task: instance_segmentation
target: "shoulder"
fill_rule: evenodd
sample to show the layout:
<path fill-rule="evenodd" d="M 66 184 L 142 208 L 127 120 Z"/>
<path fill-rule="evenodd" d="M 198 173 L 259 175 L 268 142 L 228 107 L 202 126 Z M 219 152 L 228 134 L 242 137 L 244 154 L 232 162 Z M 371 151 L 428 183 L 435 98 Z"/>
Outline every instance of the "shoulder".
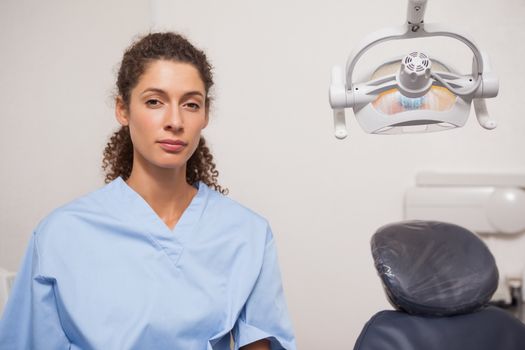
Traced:
<path fill-rule="evenodd" d="M 73 232 L 80 225 L 100 217 L 105 211 L 103 204 L 105 200 L 106 193 L 111 189 L 112 185 L 111 183 L 75 199 L 55 209 L 40 221 L 35 230 L 36 237 L 40 240 L 47 239 L 50 234 L 57 235 Z"/>
<path fill-rule="evenodd" d="M 203 184 L 200 185 L 206 187 L 208 198 L 208 202 L 205 214 L 215 222 L 219 222 L 223 225 L 235 227 L 242 227 L 244 232 L 252 232 L 267 239 L 271 238 L 272 235 L 269 223 L 266 218 L 265 218 L 251 209 L 236 201 L 217 192 Z"/>
<path fill-rule="evenodd" d="M 248 220 L 253 222 L 264 226 L 268 226 L 268 222 L 265 218 L 254 211 L 233 199 L 230 198 L 208 187 L 207 186 L 208 194 L 209 208 L 216 212 L 220 212 L 225 215 L 227 215 L 240 220 Z"/>

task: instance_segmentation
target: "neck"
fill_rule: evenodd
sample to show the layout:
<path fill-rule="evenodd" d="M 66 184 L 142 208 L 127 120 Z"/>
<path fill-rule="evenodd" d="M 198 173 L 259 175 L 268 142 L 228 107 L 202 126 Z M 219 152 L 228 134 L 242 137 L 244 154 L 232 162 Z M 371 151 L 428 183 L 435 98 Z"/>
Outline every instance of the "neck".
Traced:
<path fill-rule="evenodd" d="M 186 182 L 186 165 L 180 168 L 167 169 L 158 167 L 141 159 L 140 155 L 135 154 L 132 171 L 126 183 L 145 200 L 170 229 L 174 227 L 198 190 Z"/>

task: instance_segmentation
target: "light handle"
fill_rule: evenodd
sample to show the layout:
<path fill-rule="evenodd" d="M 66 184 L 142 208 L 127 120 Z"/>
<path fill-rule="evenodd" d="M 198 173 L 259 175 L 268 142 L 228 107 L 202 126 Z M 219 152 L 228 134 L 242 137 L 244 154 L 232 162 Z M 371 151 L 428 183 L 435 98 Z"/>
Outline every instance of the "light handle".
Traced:
<path fill-rule="evenodd" d="M 408 24 L 419 25 L 424 22 L 424 17 L 426 8 L 427 0 L 408 0 L 407 16 L 407 20 Z"/>

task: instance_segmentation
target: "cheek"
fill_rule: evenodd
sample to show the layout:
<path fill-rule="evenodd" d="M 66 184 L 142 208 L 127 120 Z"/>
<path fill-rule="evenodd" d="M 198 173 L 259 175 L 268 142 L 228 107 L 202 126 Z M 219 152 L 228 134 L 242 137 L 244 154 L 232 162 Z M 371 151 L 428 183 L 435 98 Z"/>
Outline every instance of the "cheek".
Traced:
<path fill-rule="evenodd" d="M 130 117 L 129 124 L 131 134 L 133 142 L 141 143 L 145 138 L 149 138 L 154 137 L 158 130 L 162 125 L 159 125 L 161 118 L 151 113 L 135 113 Z"/>
<path fill-rule="evenodd" d="M 193 154 L 197 148 L 200 140 L 201 135 L 199 130 L 194 133 L 191 142 L 192 140 L 191 149 L 191 154 Z"/>
<path fill-rule="evenodd" d="M 143 114 L 138 114 L 134 116 L 130 119 L 130 123 L 134 125 L 137 129 L 147 131 L 154 130 L 154 129 L 159 127 L 160 118 L 153 113 L 145 113 Z"/>
<path fill-rule="evenodd" d="M 197 148 L 201 137 L 201 133 L 203 128 L 205 127 L 205 123 L 203 122 L 193 124 L 191 129 L 192 139 L 192 145 L 191 154 L 193 154 Z"/>

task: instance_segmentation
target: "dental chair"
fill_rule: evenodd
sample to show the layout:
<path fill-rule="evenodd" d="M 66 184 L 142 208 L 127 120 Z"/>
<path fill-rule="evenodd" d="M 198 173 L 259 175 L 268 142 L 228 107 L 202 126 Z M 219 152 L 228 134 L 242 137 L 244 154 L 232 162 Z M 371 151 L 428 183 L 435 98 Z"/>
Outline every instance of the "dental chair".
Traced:
<path fill-rule="evenodd" d="M 501 309 L 487 305 L 498 284 L 498 271 L 493 257 L 485 245 L 476 235 L 461 227 L 448 223 L 424 221 L 407 221 L 382 227 L 372 237 L 371 246 L 374 263 L 390 303 L 396 310 L 382 311 L 373 316 L 364 327 L 354 346 L 355 350 L 525 350 L 525 325 L 516 318 Z"/>

